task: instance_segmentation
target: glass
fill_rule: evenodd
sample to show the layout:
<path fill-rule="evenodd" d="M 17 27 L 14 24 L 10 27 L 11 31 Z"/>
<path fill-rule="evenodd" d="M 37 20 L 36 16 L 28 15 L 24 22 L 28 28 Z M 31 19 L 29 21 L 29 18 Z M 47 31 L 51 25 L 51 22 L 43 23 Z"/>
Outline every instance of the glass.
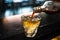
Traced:
<path fill-rule="evenodd" d="M 36 35 L 38 27 L 39 27 L 41 21 L 41 17 L 39 15 L 35 15 L 33 18 L 30 16 L 22 16 L 22 22 L 24 29 L 26 37 L 34 37 Z"/>

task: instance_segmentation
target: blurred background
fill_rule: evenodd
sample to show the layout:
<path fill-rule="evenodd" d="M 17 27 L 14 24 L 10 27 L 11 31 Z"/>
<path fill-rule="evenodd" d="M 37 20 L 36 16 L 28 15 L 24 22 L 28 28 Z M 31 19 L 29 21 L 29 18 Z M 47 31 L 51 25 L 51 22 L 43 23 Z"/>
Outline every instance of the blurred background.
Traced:
<path fill-rule="evenodd" d="M 0 17 L 4 17 L 2 16 L 6 17 L 19 14 L 23 13 L 27 13 L 33 11 L 33 7 L 44 5 L 42 4 L 47 0 L 0 0 L 0 9 L 1 7 L 0 11 L 1 9 Z M 27 9 L 28 9 L 28 10 L 27 11 Z"/>
<path fill-rule="evenodd" d="M 0 37 L 3 39 L 3 38 L 8 38 L 8 40 L 10 39 L 10 40 L 12 40 L 11 38 L 8 38 L 8 35 L 10 37 L 11 36 L 12 37 L 12 35 L 15 35 L 16 37 L 13 36 L 13 39 L 17 38 L 16 39 L 19 39 L 19 38 L 24 39 L 25 37 L 21 36 L 21 34 L 20 34 L 20 30 L 16 30 L 17 26 L 19 26 L 18 29 L 20 28 L 20 24 L 17 23 L 15 23 L 19 25 L 16 26 L 16 28 L 15 28 L 15 24 L 13 22 L 14 26 L 9 29 L 9 27 L 8 28 L 6 27 L 8 30 L 4 30 L 4 28 L 2 24 L 2 20 L 4 17 L 14 16 L 14 15 L 18 15 L 23 13 L 29 13 L 32 12 L 34 7 L 40 6 L 43 5 L 45 1 L 49 1 L 49 0 L 0 0 Z M 48 40 L 51 39 L 51 37 L 53 38 L 53 37 L 58 36 L 60 37 L 59 35 L 60 34 L 59 32 L 60 31 L 60 20 L 59 19 L 60 18 L 60 14 L 54 14 L 54 15 L 46 14 L 46 13 L 42 14 L 42 21 L 41 24 L 42 24 L 41 26 L 44 26 L 42 28 L 39 28 L 39 31 L 38 31 L 39 32 L 38 35 L 36 36 L 36 39 L 39 39 L 42 38 L 42 39 L 45 39 Z M 4 31 L 6 31 L 5 33 Z M 18 33 L 18 35 L 16 35 Z M 21 37 L 23 37 L 23 38 L 21 38 Z M 54 40 L 54 39 L 52 39 L 52 40 Z M 14 20 L 14 19 L 11 19 Z M 11 29 L 13 29 L 11 30 Z M 40 31 L 40 30 L 42 30 Z M 42 33 L 40 34 L 40 33 Z M 59 20 L 59 21 L 58 21 Z M 9 24 L 10 25 L 10 24 Z M 12 24 L 11 25 L 12 25 Z M 14 28 L 15 28 L 15 29 Z M 52 31 L 53 30 L 53 31 Z M 4 36 L 4 37 L 3 37 Z M 49 37 L 50 37 L 50 38 Z"/>

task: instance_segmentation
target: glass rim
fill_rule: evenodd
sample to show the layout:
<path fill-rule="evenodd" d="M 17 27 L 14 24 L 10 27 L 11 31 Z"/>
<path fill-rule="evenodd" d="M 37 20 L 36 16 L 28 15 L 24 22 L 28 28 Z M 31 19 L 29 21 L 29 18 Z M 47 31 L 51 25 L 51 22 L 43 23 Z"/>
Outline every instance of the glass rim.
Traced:
<path fill-rule="evenodd" d="M 24 18 L 28 18 L 26 19 L 31 18 L 32 18 L 31 16 L 27 16 L 23 15 L 22 17 L 21 15 L 22 21 Z M 34 19 L 39 18 L 41 21 L 41 16 L 40 15 L 36 15 L 33 17 L 33 19 L 36 18 Z M 36 16 L 38 17 L 35 17 Z"/>

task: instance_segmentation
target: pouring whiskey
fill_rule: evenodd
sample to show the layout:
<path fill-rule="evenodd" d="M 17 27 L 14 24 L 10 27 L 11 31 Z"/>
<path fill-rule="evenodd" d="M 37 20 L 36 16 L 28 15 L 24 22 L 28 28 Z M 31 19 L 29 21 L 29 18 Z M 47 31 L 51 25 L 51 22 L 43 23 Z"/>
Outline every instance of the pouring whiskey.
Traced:
<path fill-rule="evenodd" d="M 35 12 L 34 14 L 33 12 L 31 16 L 23 16 L 22 18 L 22 22 L 24 29 L 26 37 L 34 37 L 36 35 L 38 27 L 40 24 L 41 20 L 39 15 L 34 16 Z"/>

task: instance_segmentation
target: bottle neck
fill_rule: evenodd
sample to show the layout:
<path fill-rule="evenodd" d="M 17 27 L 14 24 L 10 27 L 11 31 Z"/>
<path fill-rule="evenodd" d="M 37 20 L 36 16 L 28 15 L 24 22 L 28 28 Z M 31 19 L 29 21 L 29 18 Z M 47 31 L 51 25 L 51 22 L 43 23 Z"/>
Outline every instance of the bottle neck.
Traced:
<path fill-rule="evenodd" d="M 33 9 L 34 13 L 39 13 L 37 12 L 41 13 L 39 12 L 45 12 L 46 10 L 46 8 L 36 7 Z"/>

